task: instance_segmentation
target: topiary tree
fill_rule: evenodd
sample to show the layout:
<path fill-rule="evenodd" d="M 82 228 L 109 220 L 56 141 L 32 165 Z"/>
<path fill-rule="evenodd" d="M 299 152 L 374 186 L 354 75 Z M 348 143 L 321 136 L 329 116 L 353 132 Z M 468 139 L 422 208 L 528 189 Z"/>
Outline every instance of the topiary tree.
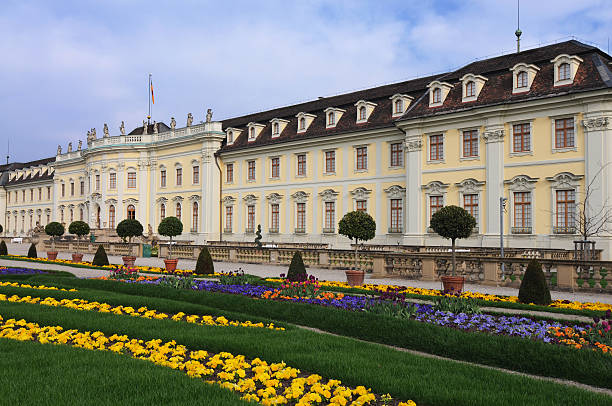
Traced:
<path fill-rule="evenodd" d="M 212 257 L 207 247 L 205 245 L 201 250 L 198 256 L 195 269 L 195 273 L 203 275 L 204 273 L 209 275 L 214 273 L 214 265 Z"/>
<path fill-rule="evenodd" d="M 1 240 L 0 243 L 0 255 L 8 255 L 8 250 L 5 242 L 3 241 L 5 240 Z"/>
<path fill-rule="evenodd" d="M 116 228 L 117 234 L 122 238 L 124 242 L 127 240 L 131 243 L 131 239 L 137 236 L 141 236 L 143 232 L 143 226 L 138 220 L 134 219 L 127 219 L 120 221 Z"/>
<path fill-rule="evenodd" d="M 69 226 L 68 231 L 69 229 L 69 233 L 77 235 L 77 239 L 79 240 L 90 232 L 90 228 L 88 224 L 82 221 L 73 221 Z"/>
<path fill-rule="evenodd" d="M 258 248 L 261 248 L 262 246 L 261 241 L 262 237 L 261 232 L 261 226 L 262 225 L 258 224 L 256 234 L 255 242 Z"/>
<path fill-rule="evenodd" d="M 551 301 L 550 291 L 541 265 L 536 259 L 532 259 L 529 263 L 520 286 L 518 296 L 520 303 L 532 303 L 540 305 L 549 305 Z"/>
<path fill-rule="evenodd" d="M 357 271 L 358 265 L 358 241 L 368 241 L 375 237 L 376 224 L 373 218 L 365 212 L 361 211 L 353 211 L 345 214 L 339 223 L 339 234 L 343 235 L 354 241 L 355 240 L 355 268 Z"/>
<path fill-rule="evenodd" d="M 27 255 L 28 258 L 37 258 L 37 250 L 35 244 L 32 243 L 29 248 Z"/>
<path fill-rule="evenodd" d="M 450 205 L 442 208 L 433 215 L 430 222 L 430 227 L 438 234 L 442 237 L 447 239 L 451 239 L 452 245 L 452 275 L 455 276 L 456 270 L 455 245 L 456 239 L 468 238 L 471 234 L 476 225 L 476 220 L 471 214 L 461 207 Z"/>
<path fill-rule="evenodd" d="M 64 226 L 58 222 L 51 222 L 45 226 L 45 233 L 51 237 L 52 247 L 51 246 L 52 251 L 55 251 L 55 238 L 60 236 L 64 234 L 65 230 Z"/>
<path fill-rule="evenodd" d="M 96 266 L 102 266 L 109 265 L 109 261 L 106 253 L 104 248 L 102 244 L 101 243 L 98 247 L 93 259 L 92 264 Z"/>
<path fill-rule="evenodd" d="M 300 252 L 296 251 L 293 256 L 289 268 L 287 275 L 287 279 L 293 282 L 295 281 L 299 282 L 306 281 L 308 277 L 302 257 Z"/>
<path fill-rule="evenodd" d="M 183 226 L 181 222 L 178 218 L 170 216 L 163 219 L 160 223 L 158 227 L 158 234 L 165 236 L 170 237 L 169 254 L 167 259 L 171 259 L 172 253 L 172 238 L 181 234 L 183 229 Z"/>

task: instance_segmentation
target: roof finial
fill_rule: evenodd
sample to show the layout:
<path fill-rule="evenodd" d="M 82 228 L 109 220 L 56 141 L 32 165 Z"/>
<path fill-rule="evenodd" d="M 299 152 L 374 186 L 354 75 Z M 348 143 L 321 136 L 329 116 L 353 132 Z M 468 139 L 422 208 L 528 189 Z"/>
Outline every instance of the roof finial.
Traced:
<path fill-rule="evenodd" d="M 517 38 L 517 53 L 520 53 L 520 37 L 522 33 L 520 29 L 520 0 L 517 0 L 517 29 L 515 32 L 515 34 Z"/>

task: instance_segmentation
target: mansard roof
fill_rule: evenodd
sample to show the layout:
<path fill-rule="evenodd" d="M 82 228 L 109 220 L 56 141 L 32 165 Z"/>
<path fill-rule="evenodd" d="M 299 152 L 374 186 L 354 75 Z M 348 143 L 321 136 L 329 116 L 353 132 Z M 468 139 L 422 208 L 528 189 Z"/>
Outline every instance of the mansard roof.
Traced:
<path fill-rule="evenodd" d="M 170 126 L 169 128 L 165 123 L 161 122 L 157 122 L 158 126 L 158 132 L 165 132 L 170 130 Z M 132 130 L 128 135 L 141 135 L 143 132 L 144 126 L 139 126 Z M 154 131 L 154 124 L 148 124 L 147 129 L 147 133 L 151 135 Z"/>
<path fill-rule="evenodd" d="M 231 145 L 224 144 L 219 153 L 253 147 L 354 132 L 366 129 L 394 128 L 395 122 L 492 105 L 509 103 L 598 89 L 612 88 L 611 57 L 595 47 L 573 40 L 470 63 L 454 71 L 340 95 L 324 98 L 294 105 L 223 120 L 223 128 L 245 129 L 249 122 L 267 123 L 265 127 L 255 141 L 247 142 L 247 132 L 243 131 Z M 584 62 L 580 64 L 573 85 L 553 87 L 553 65 L 550 61 L 560 54 L 580 55 Z M 512 95 L 512 73 L 509 69 L 519 62 L 537 65 L 540 69 L 528 93 Z M 459 79 L 467 73 L 485 76 L 488 80 L 475 102 L 462 103 L 462 88 Z M 435 80 L 448 82 L 454 85 L 442 106 L 434 108 L 428 106 L 427 85 Z M 397 93 L 413 96 L 414 100 L 402 117 L 393 118 L 390 97 Z M 362 99 L 377 104 L 366 123 L 357 123 L 355 103 Z M 346 110 L 334 128 L 326 129 L 324 109 L 332 107 Z M 317 116 L 305 132 L 297 133 L 297 120 L 296 115 L 301 112 L 313 114 Z M 272 139 L 270 119 L 280 118 L 290 121 L 279 136 Z"/>
<path fill-rule="evenodd" d="M 53 177 L 53 173 L 49 174 L 47 168 L 33 176 L 28 175 L 24 176 L 20 176 L 9 181 L 8 176 L 9 172 L 15 170 L 39 166 L 40 165 L 46 165 L 55 161 L 55 157 L 52 157 L 23 163 L 19 162 L 14 162 L 0 166 L 0 173 L 3 175 L 0 179 L 0 185 L 15 185 L 30 182 L 52 179 Z"/>

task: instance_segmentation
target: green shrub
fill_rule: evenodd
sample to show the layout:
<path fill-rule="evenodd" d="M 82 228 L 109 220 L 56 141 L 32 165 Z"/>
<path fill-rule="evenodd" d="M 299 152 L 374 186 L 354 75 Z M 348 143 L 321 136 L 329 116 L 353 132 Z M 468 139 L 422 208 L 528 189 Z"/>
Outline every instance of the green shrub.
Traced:
<path fill-rule="evenodd" d="M 0 241 L 0 255 L 8 255 L 8 250 L 5 242 L 4 243 L 4 240 Z"/>
<path fill-rule="evenodd" d="M 172 259 L 172 238 L 181 234 L 183 230 L 183 226 L 181 221 L 176 217 L 171 216 L 163 219 L 160 223 L 158 227 L 158 234 L 165 236 L 170 237 L 170 243 L 168 253 L 168 259 Z"/>
<path fill-rule="evenodd" d="M 300 252 L 296 251 L 291 261 L 287 275 L 287 279 L 291 281 L 304 281 L 308 278 L 304 263 Z"/>
<path fill-rule="evenodd" d="M 65 231 L 65 229 L 63 225 L 58 222 L 51 222 L 45 226 L 45 233 L 51 237 L 51 251 L 55 251 L 55 242 L 56 238 L 63 235 Z"/>
<path fill-rule="evenodd" d="M 551 296 L 541 264 L 535 259 L 529 262 L 529 263 L 520 286 L 518 298 L 521 303 L 532 303 L 540 305 L 549 305 L 551 301 Z"/>
<path fill-rule="evenodd" d="M 29 258 L 37 258 L 37 250 L 35 244 L 31 244 L 28 251 L 27 256 Z"/>
<path fill-rule="evenodd" d="M 82 221 L 75 221 L 70 224 L 68 229 L 71 234 L 73 234 L 77 235 L 80 240 L 84 235 L 85 235 L 89 234 L 90 230 L 90 228 L 88 224 Z"/>
<path fill-rule="evenodd" d="M 109 265 L 109 261 L 103 245 L 99 245 L 92 262 L 92 265 L 98 266 L 102 266 Z"/>
<path fill-rule="evenodd" d="M 122 238 L 125 243 L 126 239 L 130 242 L 133 237 L 141 236 L 143 232 L 143 226 L 138 220 L 134 219 L 124 219 L 117 225 L 116 230 L 118 236 Z"/>
<path fill-rule="evenodd" d="M 195 270 L 195 274 L 203 275 L 205 274 L 209 275 L 214 273 L 214 265 L 213 260 L 209 251 L 205 245 L 201 250 L 197 259 Z"/>

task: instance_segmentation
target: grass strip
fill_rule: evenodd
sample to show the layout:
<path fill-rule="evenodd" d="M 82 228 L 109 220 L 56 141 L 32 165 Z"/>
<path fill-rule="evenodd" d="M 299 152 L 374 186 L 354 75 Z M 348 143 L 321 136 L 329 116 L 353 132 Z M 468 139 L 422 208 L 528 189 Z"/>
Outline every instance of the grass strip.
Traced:
<path fill-rule="evenodd" d="M 175 405 L 180 406 L 189 404 L 238 406 L 248 404 L 229 391 L 191 378 L 180 372 L 140 360 L 130 358 L 107 352 L 96 351 L 30 342 L 21 342 L 0 338 L 0 385 L 2 389 L 2 403 L 8 405 L 48 405 L 53 404 L 62 405 L 105 406 L 126 405 Z"/>
<path fill-rule="evenodd" d="M 356 386 L 363 384 L 378 393 L 390 393 L 395 399 L 412 399 L 420 405 L 555 405 L 560 404 L 593 405 L 609 405 L 611 398 L 606 395 L 584 391 L 580 389 L 449 361 L 425 358 L 373 344 L 358 342 L 349 338 L 326 335 L 300 329 L 277 332 L 259 329 L 241 329 L 239 335 L 229 329 L 219 329 L 173 322 L 166 320 L 151 320 L 96 313 L 84 313 L 69 309 L 57 308 L 52 309 L 28 304 L 0 302 L 0 313 L 5 318 L 13 317 L 48 325 L 60 325 L 68 329 L 100 331 L 106 334 L 125 334 L 145 340 L 158 339 L 165 341 L 175 340 L 191 349 L 203 349 L 215 352 L 225 351 L 243 354 L 250 358 L 259 357 L 269 362 L 285 362 L 289 365 L 311 373 L 317 373 L 327 378 L 338 378 L 346 385 Z"/>
<path fill-rule="evenodd" d="M 158 286 L 120 283 L 110 281 L 69 279 L 64 282 L 71 285 L 113 291 L 142 296 L 159 297 L 188 302 L 275 320 L 307 326 L 345 336 L 419 351 L 454 359 L 503 368 L 536 375 L 566 379 L 590 385 L 612 389 L 612 356 L 585 350 L 577 350 L 565 346 L 549 344 L 532 340 L 474 332 L 466 332 L 410 320 L 402 320 L 361 312 L 351 312 L 339 309 L 298 303 L 254 299 L 242 296 L 208 292 L 177 290 Z"/>

